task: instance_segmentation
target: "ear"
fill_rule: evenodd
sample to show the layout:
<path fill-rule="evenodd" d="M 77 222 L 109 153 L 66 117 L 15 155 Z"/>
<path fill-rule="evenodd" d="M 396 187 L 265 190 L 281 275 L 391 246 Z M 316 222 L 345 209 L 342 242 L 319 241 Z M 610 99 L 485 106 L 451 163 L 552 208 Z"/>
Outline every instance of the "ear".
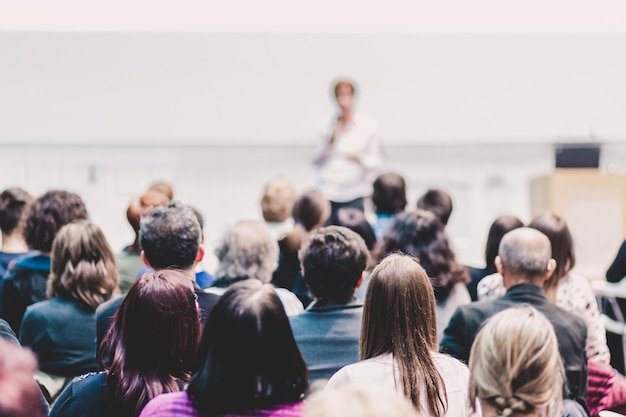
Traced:
<path fill-rule="evenodd" d="M 503 271 L 504 271 L 502 263 L 501 258 L 500 256 L 496 256 L 494 260 L 494 262 L 497 272 L 501 275 L 503 275 Z"/>
<path fill-rule="evenodd" d="M 203 259 L 205 254 L 205 250 L 203 246 L 204 245 L 200 245 L 196 256 L 195 261 L 196 264 L 201 262 Z"/>
<path fill-rule="evenodd" d="M 147 266 L 151 268 L 151 266 L 146 256 L 145 257 L 145 252 L 142 250 L 140 254 L 140 257 L 143 263 Z"/>
<path fill-rule="evenodd" d="M 365 273 L 367 272 L 363 271 L 355 287 L 355 289 L 356 289 L 360 288 L 364 281 L 365 275 Z"/>
<path fill-rule="evenodd" d="M 548 262 L 548 264 L 546 268 L 546 272 L 544 273 L 543 280 L 545 281 L 551 277 L 555 270 L 557 265 L 557 263 L 555 259 L 551 258 Z"/>

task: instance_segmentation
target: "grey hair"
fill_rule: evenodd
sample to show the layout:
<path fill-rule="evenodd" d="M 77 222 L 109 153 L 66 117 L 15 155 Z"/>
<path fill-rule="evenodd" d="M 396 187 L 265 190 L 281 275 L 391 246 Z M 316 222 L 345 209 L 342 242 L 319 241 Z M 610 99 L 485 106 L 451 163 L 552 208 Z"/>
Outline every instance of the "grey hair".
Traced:
<path fill-rule="evenodd" d="M 271 236 L 263 222 L 252 220 L 245 220 L 238 222 L 224 233 L 217 245 L 214 252 L 220 262 L 215 273 L 217 278 L 256 278 L 264 282 L 269 282 L 275 269 L 278 265 L 279 249 L 277 241 Z"/>
<path fill-rule="evenodd" d="M 504 270 L 511 274 L 522 276 L 532 279 L 543 275 L 547 269 L 552 255 L 551 248 L 551 244 L 547 236 L 537 230 L 526 227 L 522 227 L 511 231 L 505 234 L 500 243 L 498 253 Z"/>
<path fill-rule="evenodd" d="M 525 305 L 501 311 L 488 320 L 479 332 L 471 348 L 469 363 L 470 374 L 469 395 L 470 403 L 476 412 L 477 399 L 494 407 L 499 416 L 507 416 L 515 414 L 526 414 L 541 409 L 545 409 L 545 416 L 559 416 L 560 412 L 565 376 L 563 365 L 559 352 L 557 339 L 552 325 L 542 313 L 530 306 Z"/>

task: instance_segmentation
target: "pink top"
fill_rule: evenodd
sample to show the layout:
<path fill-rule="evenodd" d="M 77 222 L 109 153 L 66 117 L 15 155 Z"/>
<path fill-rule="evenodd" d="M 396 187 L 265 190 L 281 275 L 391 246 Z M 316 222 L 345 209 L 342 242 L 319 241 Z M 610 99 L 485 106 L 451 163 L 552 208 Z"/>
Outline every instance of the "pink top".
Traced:
<path fill-rule="evenodd" d="M 162 394 L 150 401 L 143 409 L 139 417 L 200 417 L 200 414 L 194 409 L 186 391 Z M 250 414 L 230 414 L 222 415 L 219 417 L 302 417 L 303 411 L 303 402 L 280 405 L 272 409 L 258 410 Z"/>

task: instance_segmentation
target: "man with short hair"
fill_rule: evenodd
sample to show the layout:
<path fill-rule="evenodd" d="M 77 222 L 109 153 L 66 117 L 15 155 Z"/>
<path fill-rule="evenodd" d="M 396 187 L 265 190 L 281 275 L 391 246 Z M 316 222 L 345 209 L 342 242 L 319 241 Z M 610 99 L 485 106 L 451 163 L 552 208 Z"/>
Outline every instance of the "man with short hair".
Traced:
<path fill-rule="evenodd" d="M 436 215 L 444 226 L 444 228 L 447 224 L 453 209 L 452 199 L 448 193 L 440 189 L 429 189 L 417 200 L 417 208 L 429 211 Z"/>
<path fill-rule="evenodd" d="M 358 234 L 344 227 L 336 226 L 328 226 L 313 231 L 304 241 L 299 253 L 304 279 L 314 300 L 304 313 L 290 318 L 292 329 L 297 343 L 307 364 L 311 380 L 327 379 L 342 367 L 359 360 L 359 341 L 363 303 L 354 297 L 356 288 L 360 285 L 369 255 L 365 242 Z"/>
<path fill-rule="evenodd" d="M 155 270 L 164 269 L 176 269 L 181 270 L 193 281 L 200 308 L 201 321 L 204 323 L 212 306 L 212 299 L 195 283 L 195 266 L 204 257 L 204 250 L 201 244 L 202 240 L 200 225 L 193 211 L 189 207 L 172 205 L 168 207 L 155 207 L 151 209 L 142 216 L 139 234 L 142 249 L 141 258 L 147 266 Z M 97 307 L 96 314 L 98 346 L 106 334 L 115 313 L 121 304 L 124 296 L 120 296 Z"/>
<path fill-rule="evenodd" d="M 468 361 L 472 344 L 480 327 L 485 321 L 498 312 L 520 304 L 529 304 L 544 314 L 553 325 L 559 344 L 559 350 L 563 359 L 571 398 L 583 399 L 586 390 L 587 378 L 587 365 L 585 348 L 586 336 L 586 326 L 583 320 L 550 302 L 545 296 L 542 289 L 543 282 L 551 276 L 556 266 L 555 260 L 551 258 L 551 245 L 549 239 L 542 233 L 534 229 L 524 227 L 513 230 L 504 236 L 499 247 L 499 254 L 495 261 L 498 271 L 502 276 L 507 292 L 502 298 L 472 303 L 458 308 L 449 322 L 440 345 L 440 350 L 466 362 Z"/>

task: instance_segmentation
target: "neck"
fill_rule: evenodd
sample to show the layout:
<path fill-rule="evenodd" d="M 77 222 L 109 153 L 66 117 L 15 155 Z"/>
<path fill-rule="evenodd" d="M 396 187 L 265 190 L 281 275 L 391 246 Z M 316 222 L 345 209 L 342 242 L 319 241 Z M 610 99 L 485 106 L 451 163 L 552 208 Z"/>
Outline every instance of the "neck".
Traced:
<path fill-rule="evenodd" d="M 28 247 L 23 237 L 19 234 L 13 233 L 15 234 L 9 235 L 2 232 L 2 252 L 9 253 L 23 253 L 28 251 Z"/>
<path fill-rule="evenodd" d="M 340 116 L 339 117 L 340 120 L 347 123 L 348 122 L 352 119 L 353 115 L 353 113 L 351 109 L 349 109 L 345 111 L 342 110 L 342 112 Z"/>

